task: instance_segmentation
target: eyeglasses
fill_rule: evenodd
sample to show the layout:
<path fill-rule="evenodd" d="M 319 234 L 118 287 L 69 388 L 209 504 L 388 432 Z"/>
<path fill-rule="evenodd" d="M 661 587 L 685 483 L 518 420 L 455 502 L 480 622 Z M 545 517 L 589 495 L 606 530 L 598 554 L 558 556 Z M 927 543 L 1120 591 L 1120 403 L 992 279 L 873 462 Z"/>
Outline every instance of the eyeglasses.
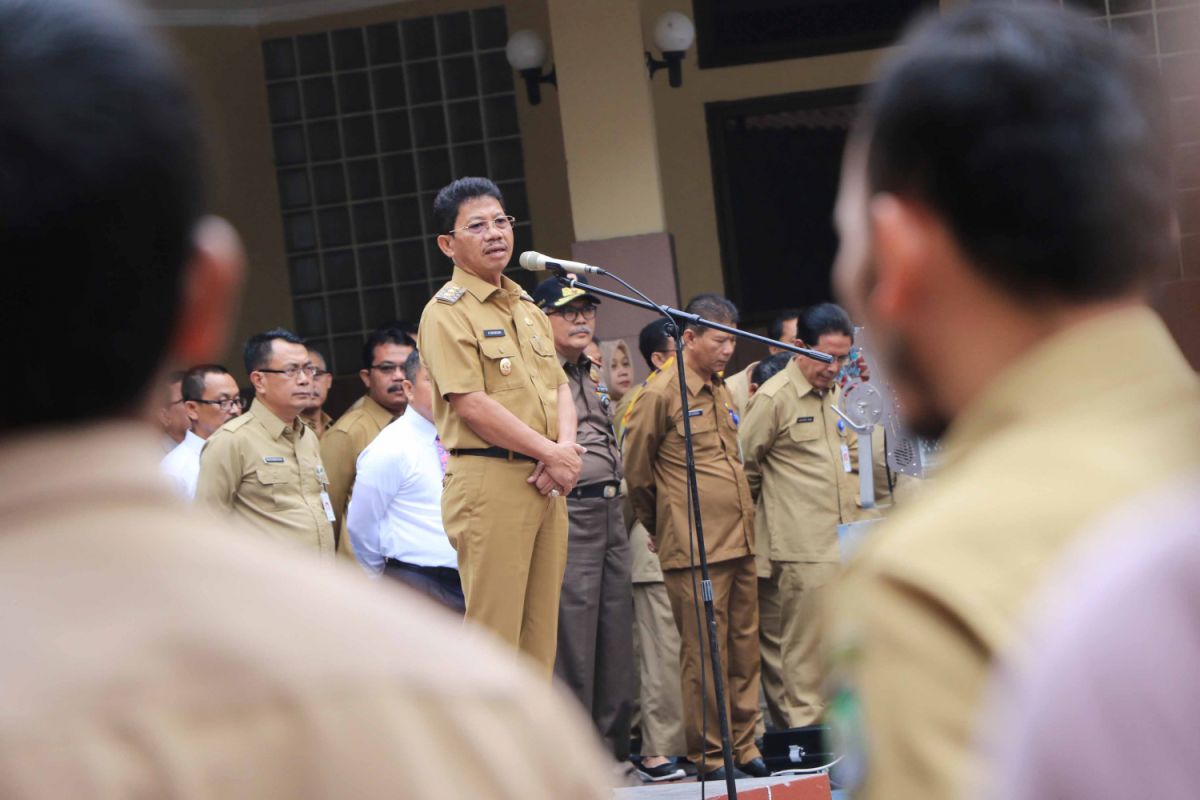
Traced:
<path fill-rule="evenodd" d="M 510 229 L 515 222 L 515 217 L 508 215 L 499 216 L 490 221 L 484 220 L 478 220 L 470 223 L 461 228 L 452 230 L 448 232 L 451 235 L 464 231 L 476 236 L 484 235 L 488 230 L 490 226 L 494 226 L 497 230 L 502 232 Z"/>
<path fill-rule="evenodd" d="M 319 378 L 330 374 L 330 371 L 317 368 L 313 373 L 313 378 Z"/>
<path fill-rule="evenodd" d="M 581 307 L 563 307 L 551 312 L 561 315 L 568 322 L 573 324 L 583 320 L 594 320 L 596 315 L 597 310 L 595 305 L 586 305 Z"/>
<path fill-rule="evenodd" d="M 253 371 L 257 372 L 283 375 L 289 379 L 295 379 L 302 370 L 305 373 L 310 377 L 316 377 L 318 373 L 318 369 L 313 364 L 299 365 L 292 364 L 283 369 L 273 369 L 261 368 Z"/>
<path fill-rule="evenodd" d="M 399 364 L 388 362 L 384 362 L 379 364 L 373 364 L 370 368 L 385 374 L 394 374 L 400 372 L 401 374 L 404 370 L 403 364 Z"/>
<path fill-rule="evenodd" d="M 211 400 L 201 399 L 193 401 L 202 404 L 219 406 L 221 410 L 226 411 L 236 407 L 241 408 L 241 402 L 240 398 L 234 397 L 223 397 L 215 400 Z"/>

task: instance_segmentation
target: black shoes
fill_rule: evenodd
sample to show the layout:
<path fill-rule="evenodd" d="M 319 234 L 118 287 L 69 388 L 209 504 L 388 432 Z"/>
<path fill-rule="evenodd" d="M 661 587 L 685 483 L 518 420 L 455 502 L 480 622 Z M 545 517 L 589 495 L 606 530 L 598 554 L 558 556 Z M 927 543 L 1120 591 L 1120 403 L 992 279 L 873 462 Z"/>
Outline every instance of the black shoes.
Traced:
<path fill-rule="evenodd" d="M 769 777 L 772 773 L 761 757 L 757 757 L 747 762 L 738 764 L 737 763 L 736 768 L 752 777 Z"/>
<path fill-rule="evenodd" d="M 710 782 L 717 781 L 726 781 L 726 772 L 724 767 L 720 767 L 705 774 L 703 780 Z M 733 769 L 733 776 L 735 780 L 752 777 L 736 767 Z"/>
<path fill-rule="evenodd" d="M 670 761 L 651 767 L 646 766 L 642 760 L 633 761 L 638 776 L 645 782 L 662 782 L 681 779 L 686 776 L 683 768 Z"/>

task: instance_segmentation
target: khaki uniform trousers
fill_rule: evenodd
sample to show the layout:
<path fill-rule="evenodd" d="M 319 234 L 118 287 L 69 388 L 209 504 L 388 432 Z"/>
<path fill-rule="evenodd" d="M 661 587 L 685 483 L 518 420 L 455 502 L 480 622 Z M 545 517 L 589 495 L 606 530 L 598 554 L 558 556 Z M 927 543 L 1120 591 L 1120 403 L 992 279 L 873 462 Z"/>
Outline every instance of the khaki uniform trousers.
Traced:
<path fill-rule="evenodd" d="M 759 628 L 755 561 L 753 555 L 710 564 L 715 617 L 720 643 L 721 667 L 725 674 L 726 702 L 729 717 L 734 762 L 744 763 L 761 755 L 754 741 L 759 714 L 760 674 Z M 685 730 L 689 757 L 704 773 L 723 766 L 720 732 L 704 611 L 701 605 L 698 628 L 692 570 L 687 569 L 664 570 L 664 579 L 681 639 L 681 684 L 685 715 Z M 701 669 L 704 673 L 706 696 L 701 704 Z M 699 589 L 700 575 L 698 568 L 695 574 L 695 589 Z M 704 655 L 701 659 L 701 636 L 704 640 Z"/>
<path fill-rule="evenodd" d="M 782 653 L 782 619 L 780 598 L 777 584 L 768 578 L 758 577 L 758 591 L 760 626 L 761 680 L 765 704 L 765 716 L 769 718 L 773 729 L 780 730 L 788 728 L 791 715 L 787 704 L 786 689 Z M 760 735 L 765 729 L 760 725 Z"/>
<path fill-rule="evenodd" d="M 633 603 L 638 663 L 641 746 L 641 754 L 652 756 L 681 756 L 687 752 L 683 725 L 680 674 L 680 638 L 665 585 L 660 581 L 633 584 Z M 638 541 L 630 546 L 645 546 L 644 542 Z"/>
<path fill-rule="evenodd" d="M 552 676 L 556 653 L 559 601 L 567 554 L 567 519 L 565 498 L 544 497 L 527 480 L 535 465 L 527 461 L 513 461 L 477 456 L 452 456 L 444 477 L 442 501 L 443 526 L 456 552 L 466 605 L 465 619 L 490 629 L 504 641 L 533 659 L 548 679 Z"/>
<path fill-rule="evenodd" d="M 634 693 L 630 545 L 621 510 L 622 498 L 599 498 L 567 499 L 569 523 L 568 551 L 559 609 L 558 642 L 554 673 L 572 690 L 592 719 L 614 758 L 623 762 L 629 755 L 630 728 Z"/>
<path fill-rule="evenodd" d="M 782 721 L 785 727 L 801 727 L 818 723 L 822 718 L 825 707 L 823 689 L 825 674 L 822 646 L 822 628 L 825 612 L 826 593 L 842 566 L 836 562 L 772 562 L 770 579 L 760 579 L 760 589 L 777 608 L 778 621 L 773 632 L 778 636 L 780 663 L 782 671 L 782 695 L 777 697 L 785 717 Z M 775 711 L 768 691 L 768 704 L 775 724 Z M 769 633 L 764 625 L 762 635 L 764 639 Z"/>

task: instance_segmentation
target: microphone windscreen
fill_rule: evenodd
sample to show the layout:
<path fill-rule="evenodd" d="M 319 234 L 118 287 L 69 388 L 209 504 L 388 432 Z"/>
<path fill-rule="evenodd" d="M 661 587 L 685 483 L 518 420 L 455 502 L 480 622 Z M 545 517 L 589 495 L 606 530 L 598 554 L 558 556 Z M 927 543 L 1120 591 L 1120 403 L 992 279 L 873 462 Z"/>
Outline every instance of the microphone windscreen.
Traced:
<path fill-rule="evenodd" d="M 540 262 L 541 258 L 540 254 L 534 251 L 525 251 L 520 255 L 519 260 L 520 266 L 528 270 L 539 271 L 543 269 Z"/>

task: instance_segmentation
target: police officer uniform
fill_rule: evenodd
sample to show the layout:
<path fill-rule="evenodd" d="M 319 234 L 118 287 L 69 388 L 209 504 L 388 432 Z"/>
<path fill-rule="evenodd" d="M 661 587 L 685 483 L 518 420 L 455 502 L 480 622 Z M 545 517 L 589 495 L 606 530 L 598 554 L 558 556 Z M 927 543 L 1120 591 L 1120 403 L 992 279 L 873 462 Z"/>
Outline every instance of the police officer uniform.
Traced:
<path fill-rule="evenodd" d="M 760 677 L 757 592 L 754 558 L 754 510 L 749 487 L 743 473 L 737 439 L 738 415 L 720 376 L 707 381 L 689 369 L 686 374 L 697 477 L 718 629 L 722 635 L 721 650 L 727 665 L 726 682 L 734 759 L 741 765 L 761 757 L 754 740 L 757 720 Z M 681 643 L 682 688 L 688 756 L 705 772 L 722 767 L 721 745 L 713 681 L 706 680 L 707 737 L 702 740 L 701 672 L 710 668 L 706 657 L 702 664 L 700 642 L 708 633 L 697 628 L 692 563 L 696 540 L 690 524 L 682 409 L 677 371 L 673 369 L 657 373 L 647 384 L 627 415 L 624 445 L 626 476 L 634 513 L 654 537 Z"/>
<path fill-rule="evenodd" d="M 775 722 L 789 728 L 816 724 L 823 712 L 820 624 L 826 587 L 836 575 L 840 560 L 837 525 L 877 516 L 877 512 L 861 509 L 857 473 L 857 437 L 833 410 L 841 391 L 836 384 L 824 393 L 812 388 L 794 358 L 751 397 L 739 433 L 748 483 L 756 500 L 756 526 L 759 557 L 767 562 L 767 576 L 760 580 L 760 598 L 778 607 L 778 629 L 763 631 L 764 638 L 779 636 L 781 660 L 781 683 L 768 684 L 768 690 L 783 694 L 768 698 L 772 713 L 782 713 Z"/>
<path fill-rule="evenodd" d="M 577 413 L 576 443 L 584 447 L 579 484 L 566 496 L 569 522 L 568 553 L 559 610 L 558 647 L 554 673 L 574 692 L 590 715 L 616 759 L 623 761 L 629 754 L 629 736 L 633 697 L 632 602 L 630 547 L 622 511 L 622 463 L 612 422 L 611 403 L 596 366 L 583 354 L 574 364 L 560 356 Z M 598 304 L 599 300 L 580 287 L 564 285 L 556 279 L 549 279 L 538 286 L 533 296 L 540 309 L 556 309 L 581 299 Z"/>
<path fill-rule="evenodd" d="M 549 321 L 527 293 L 504 275 L 498 287 L 456 266 L 452 277 L 425 307 L 420 324 L 418 346 L 434 387 L 434 415 L 442 446 L 450 452 L 442 499 L 443 525 L 457 552 L 466 605 L 465 618 L 483 625 L 539 663 L 549 678 L 555 661 L 559 602 L 567 552 L 566 498 L 542 495 L 528 480 L 536 464 L 530 456 L 497 448 L 474 432 L 455 412 L 446 395 L 484 392 L 538 433 L 553 441 L 558 441 L 557 390 L 567 380 L 555 353 Z"/>
<path fill-rule="evenodd" d="M 356 467 L 358 456 L 394 417 L 391 412 L 381 406 L 368 395 L 364 395 L 354 406 L 339 418 L 332 428 L 327 429 L 321 440 L 321 456 L 329 481 L 329 494 L 337 520 L 338 532 L 337 550 L 340 555 L 352 562 L 356 561 L 350 537 L 346 534 L 345 517 L 356 475 Z"/>
<path fill-rule="evenodd" d="M 227 422 L 208 439 L 202 452 L 196 498 L 198 502 L 229 510 L 265 534 L 313 549 L 323 557 L 334 557 L 335 545 L 333 527 L 334 513 L 328 494 L 328 479 L 321 461 L 317 436 L 297 418 L 289 425 L 256 399 L 246 413 Z"/>

